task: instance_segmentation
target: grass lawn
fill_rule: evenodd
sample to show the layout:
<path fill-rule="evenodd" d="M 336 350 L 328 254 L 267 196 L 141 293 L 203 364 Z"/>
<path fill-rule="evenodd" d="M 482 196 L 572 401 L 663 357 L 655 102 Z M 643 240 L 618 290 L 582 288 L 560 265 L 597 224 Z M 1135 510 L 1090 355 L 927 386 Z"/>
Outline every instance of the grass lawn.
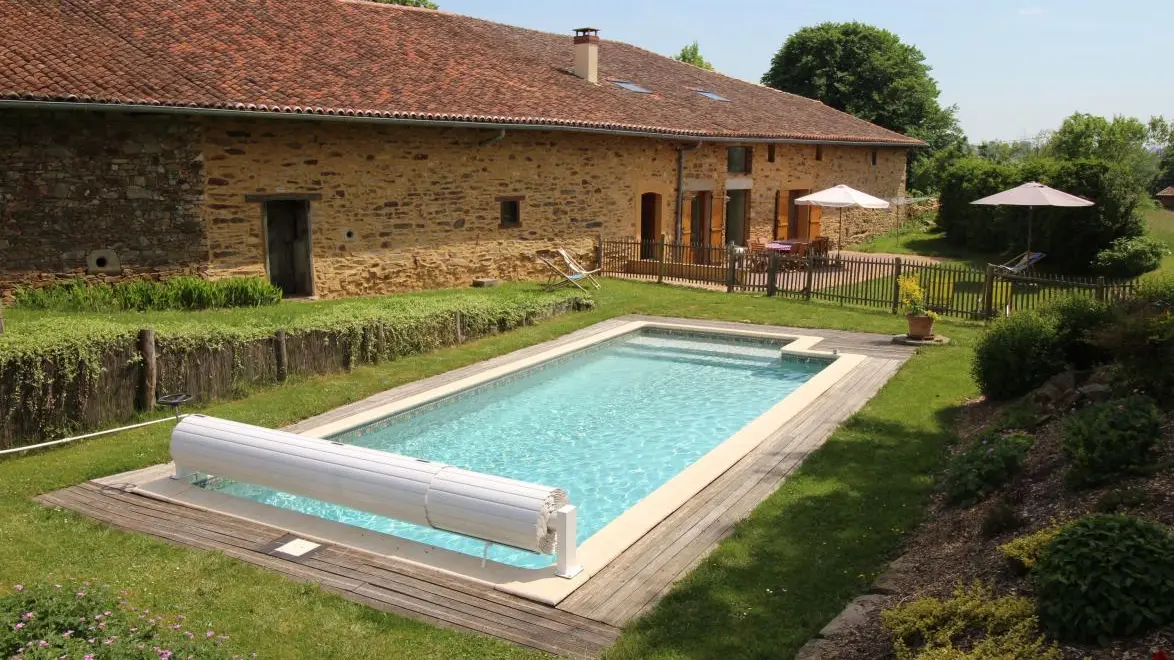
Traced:
<path fill-rule="evenodd" d="M 787 657 L 868 583 L 918 520 L 950 435 L 951 409 L 975 391 L 967 372 L 976 325 L 942 323 L 941 331 L 956 339 L 952 346 L 924 351 L 913 359 L 862 412 L 847 423 L 649 616 L 632 624 L 609 656 L 617 658 Z M 435 628 L 367 608 L 220 555 L 178 548 L 144 536 L 120 532 L 67 512 L 46 509 L 28 500 L 34 495 L 97 477 L 167 461 L 168 425 L 158 425 L 0 462 L 0 593 L 13 584 L 86 577 L 132 592 L 135 603 L 160 612 L 181 613 L 231 635 L 234 650 L 281 658 L 531 658 L 539 655 L 494 640 Z M 398 385 L 540 342 L 617 315 L 639 313 L 893 333 L 902 329 L 904 321 L 885 312 L 608 280 L 593 311 L 573 314 L 461 346 L 354 370 L 351 374 L 293 380 L 242 399 L 208 405 L 202 412 L 265 426 L 278 427 Z"/>
<path fill-rule="evenodd" d="M 911 223 L 897 231 L 893 231 L 870 239 L 860 244 L 846 246 L 846 250 L 866 253 L 912 255 L 939 258 L 949 262 L 971 265 L 976 268 L 984 269 L 987 263 L 999 263 L 1003 260 L 997 255 L 977 254 L 968 249 L 950 244 L 947 240 L 944 232 L 935 232 L 920 224 Z"/>
<path fill-rule="evenodd" d="M 1163 260 L 1158 270 L 1149 276 L 1174 276 L 1174 212 L 1161 209 L 1153 209 L 1145 212 L 1147 229 L 1151 236 L 1165 243 L 1172 251 Z"/>

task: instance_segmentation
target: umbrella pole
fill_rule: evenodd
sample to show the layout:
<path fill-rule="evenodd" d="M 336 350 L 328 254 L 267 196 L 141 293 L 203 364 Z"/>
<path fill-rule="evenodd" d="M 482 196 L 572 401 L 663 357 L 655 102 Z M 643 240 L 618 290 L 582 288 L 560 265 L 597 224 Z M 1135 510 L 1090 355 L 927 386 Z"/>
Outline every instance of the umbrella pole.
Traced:
<path fill-rule="evenodd" d="M 1026 251 L 1029 257 L 1031 253 L 1032 230 L 1034 211 L 1035 206 L 1029 206 L 1028 224 L 1027 243 L 1027 247 Z"/>
<path fill-rule="evenodd" d="M 842 206 L 839 210 L 839 239 L 837 249 L 837 261 L 842 261 L 843 226 L 843 210 Z"/>

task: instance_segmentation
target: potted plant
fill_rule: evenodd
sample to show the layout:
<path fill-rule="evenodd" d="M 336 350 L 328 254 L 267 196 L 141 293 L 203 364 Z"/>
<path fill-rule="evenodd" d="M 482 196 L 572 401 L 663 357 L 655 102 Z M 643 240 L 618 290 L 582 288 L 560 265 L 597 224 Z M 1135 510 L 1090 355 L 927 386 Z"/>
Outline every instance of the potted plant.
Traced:
<path fill-rule="evenodd" d="M 918 340 L 924 340 L 933 339 L 933 325 L 937 315 L 927 307 L 924 292 L 918 279 L 913 276 L 904 276 L 898 279 L 899 296 L 902 306 L 906 313 L 908 324 L 907 338 Z"/>

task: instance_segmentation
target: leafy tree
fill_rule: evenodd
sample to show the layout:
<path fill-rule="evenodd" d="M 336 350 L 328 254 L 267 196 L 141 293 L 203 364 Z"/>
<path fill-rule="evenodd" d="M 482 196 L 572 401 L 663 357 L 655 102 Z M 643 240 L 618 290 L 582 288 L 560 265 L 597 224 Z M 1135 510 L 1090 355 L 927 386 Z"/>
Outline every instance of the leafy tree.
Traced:
<path fill-rule="evenodd" d="M 1159 159 L 1158 166 L 1158 173 L 1151 187 L 1150 192 L 1155 193 L 1169 186 L 1174 185 L 1174 120 L 1168 122 L 1162 117 L 1155 117 L 1150 120 L 1149 127 L 1152 141 Z"/>
<path fill-rule="evenodd" d="M 438 9 L 437 5 L 429 0 L 371 0 L 371 1 L 384 4 L 392 4 L 404 6 L 427 8 L 428 9 Z"/>
<path fill-rule="evenodd" d="M 903 42 L 892 32 L 857 22 L 829 23 L 801 29 L 789 37 L 773 58 L 770 68 L 762 77 L 762 82 L 771 87 L 819 100 L 829 106 L 852 114 L 881 126 L 925 141 L 930 147 L 913 152 L 910 167 L 910 187 L 914 189 L 933 189 L 939 182 L 932 174 L 943 166 L 942 159 L 958 157 L 966 152 L 965 139 L 956 117 L 956 106 L 942 107 L 938 100 L 940 91 L 920 50 Z M 939 160 L 936 166 L 919 165 L 920 160 Z"/>
<path fill-rule="evenodd" d="M 1060 128 L 1054 132 L 1044 149 L 1046 155 L 1063 160 L 1098 159 L 1117 164 L 1129 172 L 1135 185 L 1144 190 L 1151 187 L 1158 175 L 1160 157 L 1153 148 L 1156 139 L 1168 138 L 1168 128 L 1159 117 L 1147 124 L 1136 118 L 1116 116 L 1111 120 L 1090 114 L 1076 113 L 1064 120 Z"/>
<path fill-rule="evenodd" d="M 683 47 L 679 54 L 673 57 L 673 59 L 693 65 L 706 70 L 713 70 L 712 64 L 703 57 L 699 51 L 699 44 L 696 40 L 689 45 Z"/>

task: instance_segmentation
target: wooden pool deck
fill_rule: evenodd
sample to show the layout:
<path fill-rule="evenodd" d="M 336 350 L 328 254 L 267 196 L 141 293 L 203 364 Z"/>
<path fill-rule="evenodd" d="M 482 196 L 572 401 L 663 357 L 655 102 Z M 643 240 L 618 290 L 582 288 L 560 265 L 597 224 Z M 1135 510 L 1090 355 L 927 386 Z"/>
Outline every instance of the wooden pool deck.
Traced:
<path fill-rule="evenodd" d="M 690 324 L 822 337 L 813 350 L 866 355 L 867 359 L 806 408 L 553 608 L 501 592 L 494 586 L 398 559 L 331 544 L 298 559 L 272 553 L 290 534 L 285 530 L 142 495 L 109 479 L 92 481 L 38 497 L 43 504 L 68 509 L 124 530 L 148 534 L 187 547 L 218 552 L 302 581 L 311 582 L 355 602 L 440 626 L 489 635 L 521 645 L 565 657 L 596 657 L 617 639 L 621 625 L 647 611 L 734 529 L 734 524 L 770 495 L 809 454 L 823 444 L 837 426 L 862 407 L 914 352 L 911 348 L 893 345 L 887 335 L 689 320 Z M 627 321 L 655 319 L 627 316 L 596 325 L 543 344 L 390 390 L 288 428 L 296 432 L 355 414 L 500 365 L 507 361 L 579 339 Z"/>

